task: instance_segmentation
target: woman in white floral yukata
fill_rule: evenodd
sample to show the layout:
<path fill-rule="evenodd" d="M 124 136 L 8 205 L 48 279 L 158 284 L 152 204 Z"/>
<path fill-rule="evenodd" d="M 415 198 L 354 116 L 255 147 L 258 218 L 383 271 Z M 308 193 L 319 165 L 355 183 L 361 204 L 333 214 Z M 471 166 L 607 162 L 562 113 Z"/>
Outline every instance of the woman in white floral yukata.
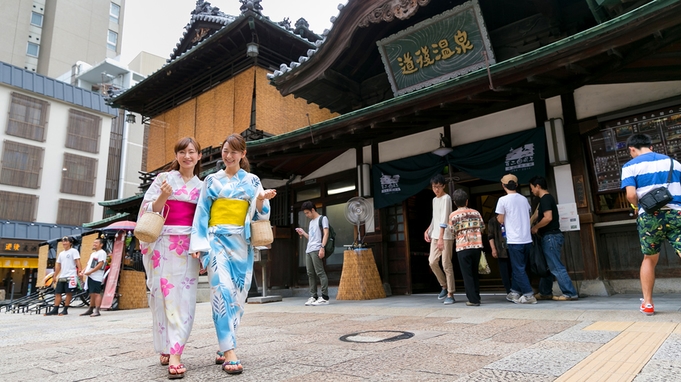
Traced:
<path fill-rule="evenodd" d="M 198 259 L 189 253 L 189 243 L 193 219 L 203 182 L 198 177 L 200 170 L 201 147 L 193 138 L 186 137 L 179 140 L 174 147 L 175 159 L 170 166 L 170 171 L 160 173 L 146 192 L 140 209 L 139 216 L 148 211 L 162 212 L 167 215 L 166 222 L 158 239 L 151 243 L 140 242 L 140 247 L 144 256 L 144 264 L 147 275 L 147 285 L 150 291 L 149 302 L 153 319 L 153 335 L 155 352 L 160 353 L 160 365 L 168 365 L 168 379 L 183 378 L 186 369 L 181 362 L 181 356 L 191 331 L 195 313 L 197 286 L 200 265 Z"/>
<path fill-rule="evenodd" d="M 214 323 L 220 348 L 215 362 L 222 365 L 222 369 L 229 374 L 239 374 L 244 370 L 235 353 L 236 343 L 236 334 L 244 309 L 253 274 L 254 249 L 250 242 L 250 222 L 256 220 L 268 220 L 270 213 L 269 199 L 276 197 L 276 190 L 272 189 L 264 190 L 259 179 L 256 175 L 249 173 L 249 164 L 246 157 L 246 142 L 240 134 L 232 134 L 222 143 L 222 157 L 226 168 L 206 177 L 199 200 L 192 230 L 190 252 L 201 252 L 201 259 L 208 272 L 208 277 L 211 289 L 211 301 Z"/>

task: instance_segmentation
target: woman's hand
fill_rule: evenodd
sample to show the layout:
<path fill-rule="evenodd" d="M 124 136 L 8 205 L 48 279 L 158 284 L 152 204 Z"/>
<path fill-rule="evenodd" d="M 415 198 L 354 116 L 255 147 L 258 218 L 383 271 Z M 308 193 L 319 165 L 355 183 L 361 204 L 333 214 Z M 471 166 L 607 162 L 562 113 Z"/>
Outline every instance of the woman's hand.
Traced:
<path fill-rule="evenodd" d="M 169 185 L 166 180 L 164 180 L 160 187 L 161 193 L 161 197 L 166 200 L 171 196 L 173 191 L 172 186 Z"/>
<path fill-rule="evenodd" d="M 262 200 L 269 199 L 267 200 L 274 198 L 276 195 L 276 190 L 274 189 L 267 189 L 269 190 L 265 190 L 259 194 L 257 198 L 262 201 Z"/>

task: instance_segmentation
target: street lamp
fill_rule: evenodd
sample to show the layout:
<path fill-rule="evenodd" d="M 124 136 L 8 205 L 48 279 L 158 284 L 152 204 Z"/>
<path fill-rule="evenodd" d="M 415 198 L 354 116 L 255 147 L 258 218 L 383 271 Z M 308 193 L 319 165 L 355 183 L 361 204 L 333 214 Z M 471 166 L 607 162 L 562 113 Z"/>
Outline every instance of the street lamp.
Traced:
<path fill-rule="evenodd" d="M 132 113 L 127 113 L 126 116 L 125 121 L 130 124 L 135 124 L 136 122 L 136 116 Z"/>
<path fill-rule="evenodd" d="M 249 57 L 253 58 L 258 56 L 259 54 L 259 49 L 258 44 L 254 42 L 251 42 L 246 45 L 247 49 L 246 54 Z"/>

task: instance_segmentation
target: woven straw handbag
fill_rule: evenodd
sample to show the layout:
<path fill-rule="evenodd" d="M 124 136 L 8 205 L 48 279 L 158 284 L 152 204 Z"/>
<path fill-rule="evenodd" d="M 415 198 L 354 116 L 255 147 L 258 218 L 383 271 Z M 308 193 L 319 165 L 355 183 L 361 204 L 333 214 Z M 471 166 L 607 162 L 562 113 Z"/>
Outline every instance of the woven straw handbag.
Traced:
<path fill-rule="evenodd" d="M 138 220 L 134 232 L 135 237 L 142 242 L 151 243 L 157 240 L 162 230 L 169 211 L 169 208 L 166 204 L 160 213 L 149 211 L 145 212 Z M 166 213 L 164 217 L 163 213 L 164 209 Z"/>
<path fill-rule="evenodd" d="M 273 233 L 271 225 L 269 220 L 259 220 L 251 223 L 251 245 L 256 247 L 263 246 L 267 246 L 273 242 Z"/>

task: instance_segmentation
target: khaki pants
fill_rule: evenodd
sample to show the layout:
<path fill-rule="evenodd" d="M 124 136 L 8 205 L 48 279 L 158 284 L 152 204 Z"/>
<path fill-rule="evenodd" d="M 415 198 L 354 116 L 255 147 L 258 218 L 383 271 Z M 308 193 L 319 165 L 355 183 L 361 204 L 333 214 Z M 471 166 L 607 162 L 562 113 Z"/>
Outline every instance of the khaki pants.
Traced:
<path fill-rule="evenodd" d="M 429 259 L 429 264 L 431 268 L 442 288 L 447 288 L 448 293 L 455 293 L 455 281 L 452 260 L 452 253 L 454 240 L 443 240 L 444 244 L 444 247 L 442 251 L 438 250 L 437 245 L 438 239 L 431 239 L 431 245 Z M 441 270 L 440 266 L 438 263 L 441 258 L 442 268 Z"/>

